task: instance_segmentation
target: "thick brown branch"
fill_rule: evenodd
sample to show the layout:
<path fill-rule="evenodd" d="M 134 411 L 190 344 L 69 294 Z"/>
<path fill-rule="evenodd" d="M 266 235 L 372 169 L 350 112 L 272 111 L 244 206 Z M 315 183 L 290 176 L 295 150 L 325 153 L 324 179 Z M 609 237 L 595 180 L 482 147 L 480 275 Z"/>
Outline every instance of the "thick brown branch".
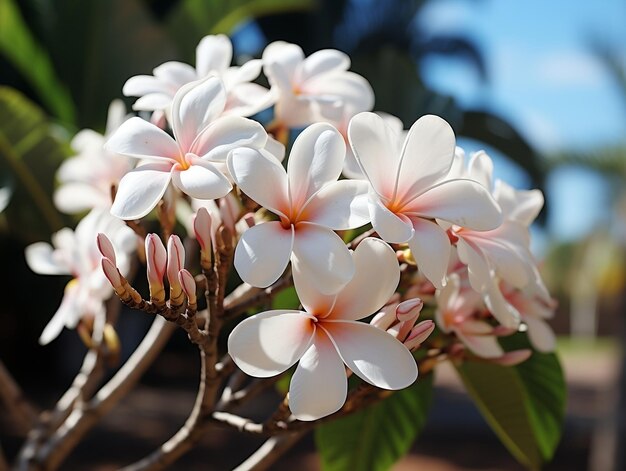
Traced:
<path fill-rule="evenodd" d="M 305 432 L 295 432 L 288 434 L 269 438 L 266 442 L 241 464 L 233 470 L 235 471 L 263 471 L 269 469 L 277 460 L 306 434 Z"/>

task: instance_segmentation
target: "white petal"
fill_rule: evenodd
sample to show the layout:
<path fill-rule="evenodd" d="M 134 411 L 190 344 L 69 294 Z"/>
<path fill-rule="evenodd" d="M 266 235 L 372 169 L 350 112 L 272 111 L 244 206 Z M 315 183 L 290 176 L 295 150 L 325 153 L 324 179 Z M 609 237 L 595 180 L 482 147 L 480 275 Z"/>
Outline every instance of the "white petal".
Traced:
<path fill-rule="evenodd" d="M 232 188 L 231 184 L 225 176 L 213 165 L 196 157 L 188 169 L 182 170 L 175 168 L 172 173 L 172 181 L 182 192 L 194 198 L 201 199 L 215 199 L 225 196 Z"/>
<path fill-rule="evenodd" d="M 433 222 L 425 219 L 416 218 L 412 220 L 415 232 L 413 237 L 408 243 L 414 258 L 420 271 L 425 275 L 427 279 L 433 283 L 437 289 L 441 289 L 445 284 L 446 276 L 451 250 L 451 244 L 446 232 L 440 226 Z"/>
<path fill-rule="evenodd" d="M 111 201 L 110 194 L 106 194 L 98 189 L 98 188 L 86 183 L 66 183 L 58 188 L 53 195 L 53 200 L 56 207 L 63 212 L 73 214 L 95 207 L 106 207 L 111 205 Z"/>
<path fill-rule="evenodd" d="M 234 180 L 244 193 L 258 203 L 276 214 L 288 218 L 290 210 L 290 206 L 288 192 L 287 175 L 280 162 L 270 156 L 266 156 L 257 150 L 249 148 L 237 148 L 228 156 L 228 169 Z"/>
<path fill-rule="evenodd" d="M 236 85 L 228 91 L 228 98 L 223 115 L 236 116 L 251 116 L 272 106 L 276 100 L 276 94 L 270 90 L 255 83 L 242 83 Z"/>
<path fill-rule="evenodd" d="M 483 186 L 490 192 L 493 190 L 493 163 L 490 157 L 483 151 L 480 151 L 473 154 L 468 165 L 468 172 L 469 178 L 479 183 Z"/>
<path fill-rule="evenodd" d="M 149 111 L 164 110 L 169 107 L 172 102 L 173 98 L 173 94 L 159 93 L 151 93 L 143 96 L 134 102 L 132 106 L 133 110 L 140 111 Z"/>
<path fill-rule="evenodd" d="M 275 282 L 284 271 L 289 261 L 293 245 L 293 228 L 284 229 L 279 222 L 268 222 L 253 226 L 243 233 L 235 251 L 234 264 L 242 280 L 254 286 L 264 288 Z"/>
<path fill-rule="evenodd" d="M 459 329 L 455 330 L 455 331 L 460 340 L 476 355 L 482 358 L 496 358 L 501 357 L 504 353 L 495 336 L 491 335 L 469 335 Z"/>
<path fill-rule="evenodd" d="M 187 152 L 191 150 L 191 146 L 198 134 L 220 115 L 224 109 L 226 101 L 226 92 L 220 79 L 213 75 L 200 81 L 190 83 L 184 86 L 176 93 L 172 105 L 172 127 L 177 141 L 183 151 Z"/>
<path fill-rule="evenodd" d="M 326 101 L 338 101 L 343 104 L 348 104 L 356 110 L 361 111 L 369 111 L 373 108 L 374 102 L 374 93 L 368 81 L 361 76 L 352 72 L 335 71 L 314 77 L 301 84 L 301 90 L 304 95 L 313 99 L 320 99 Z"/>
<path fill-rule="evenodd" d="M 498 206 L 487 190 L 479 183 L 469 180 L 449 180 L 436 185 L 420 195 L 402 210 L 406 213 L 413 213 L 421 217 L 442 219 L 460 226 L 482 231 L 493 230 L 502 223 L 502 215 Z"/>
<path fill-rule="evenodd" d="M 528 327 L 528 333 L 529 339 L 534 348 L 540 352 L 547 353 L 554 351 L 556 347 L 556 338 L 554 333 L 548 324 L 548 323 L 541 319 L 530 316 L 525 316 L 524 321 Z"/>
<path fill-rule="evenodd" d="M 210 35 L 206 36 L 201 40 L 196 49 L 196 70 L 199 77 L 206 77 L 211 71 L 220 73 L 227 69 L 230 65 L 233 53 L 231 41 L 226 35 L 220 34 L 218 35 Z"/>
<path fill-rule="evenodd" d="M 175 90 L 181 87 L 181 86 L 197 79 L 196 71 L 192 66 L 178 61 L 168 61 L 158 66 L 153 70 L 154 76 L 168 84 L 171 89 Z"/>
<path fill-rule="evenodd" d="M 146 215 L 155 207 L 162 197 L 169 184 L 171 177 L 171 165 L 167 164 L 154 163 L 140 166 L 128 172 L 121 180 L 118 187 L 114 203 L 111 208 L 111 214 L 121 219 L 129 220 L 142 218 Z"/>
<path fill-rule="evenodd" d="M 202 158 L 206 160 L 221 161 L 225 161 L 229 152 L 234 149 L 240 147 L 263 148 L 267 141 L 267 133 L 261 124 L 252 120 L 237 116 L 229 116 L 219 118 L 203 130 L 197 137 L 192 146 L 190 151 Z"/>
<path fill-rule="evenodd" d="M 324 187 L 311 198 L 304 208 L 300 218 L 312 222 L 328 227 L 334 230 L 343 230 L 357 228 L 370 222 L 370 218 L 368 206 L 368 185 L 367 181 L 349 180 L 342 180 L 328 184 Z"/>
<path fill-rule="evenodd" d="M 298 82 L 302 82 L 318 75 L 334 71 L 346 71 L 350 66 L 350 58 L 344 53 L 340 51 L 332 49 L 323 49 L 312 54 L 303 61 L 302 65 L 298 71 L 297 78 Z"/>
<path fill-rule="evenodd" d="M 277 310 L 264 312 L 246 319 L 235 327 L 228 338 L 228 352 L 240 369 L 249 375 L 257 377 L 270 377 L 282 373 L 298 361 L 309 347 L 315 331 L 313 318 L 305 313 L 295 311 Z"/>
<path fill-rule="evenodd" d="M 330 229 L 310 223 L 297 223 L 295 232 L 292 261 L 294 271 L 300 271 L 300 275 L 311 282 L 317 290 L 326 295 L 334 294 L 347 284 L 354 275 L 355 271 L 353 259 L 348 249 L 342 239 Z"/>
<path fill-rule="evenodd" d="M 452 164 L 455 150 L 455 138 L 453 130 L 445 120 L 433 115 L 425 115 L 416 121 L 409 131 L 405 142 L 399 167 L 397 187 L 398 195 L 402 200 L 407 200 L 421 193 L 439 179 L 447 174 Z"/>
<path fill-rule="evenodd" d="M 47 275 L 66 275 L 71 273 L 71 268 L 59 257 L 55 257 L 53 248 L 50 244 L 43 242 L 37 242 L 26 247 L 25 252 L 25 259 L 30 269 L 35 273 Z"/>
<path fill-rule="evenodd" d="M 264 70 L 272 86 L 277 86 L 285 90 L 291 90 L 294 77 L 297 67 L 301 64 L 304 59 L 304 54 L 302 50 L 299 46 L 282 41 L 277 41 L 268 45 L 265 49 L 263 53 L 262 59 L 265 65 Z"/>
<path fill-rule="evenodd" d="M 307 275 L 309 275 L 293 267 L 292 275 L 296 292 L 299 300 L 305 311 L 319 318 L 327 316 L 335 302 L 336 294 L 326 295 L 321 293 L 311 282 Z"/>
<path fill-rule="evenodd" d="M 178 147 L 175 141 L 166 133 L 156 126 L 138 117 L 133 117 L 123 123 L 105 144 L 105 149 L 112 152 L 126 155 L 138 158 L 152 158 L 165 159 L 169 161 L 175 160 L 179 153 Z"/>
<path fill-rule="evenodd" d="M 123 86 L 122 93 L 126 96 L 143 96 L 152 93 L 169 93 L 170 89 L 165 82 L 153 76 L 147 75 L 138 75 L 129 78 Z"/>
<path fill-rule="evenodd" d="M 325 123 L 316 123 L 305 129 L 295 140 L 288 161 L 287 170 L 292 206 L 300 209 L 308 199 L 324 185 L 337 179 L 341 172 L 345 155 L 345 143 L 339 132 L 332 125 Z"/>
<path fill-rule="evenodd" d="M 274 156 L 278 161 L 282 162 L 284 159 L 286 150 L 284 145 L 279 141 L 275 139 L 270 135 L 269 135 L 266 143 L 264 149 Z"/>
<path fill-rule="evenodd" d="M 229 67 L 222 77 L 228 90 L 231 90 L 234 86 L 253 81 L 260 75 L 263 65 L 263 61 L 259 59 L 252 59 L 239 66 Z"/>
<path fill-rule="evenodd" d="M 73 324 L 73 318 L 77 318 L 76 308 L 77 310 L 76 299 L 78 295 L 78 286 L 75 280 L 72 280 L 66 287 L 61 304 L 53 316 L 51 320 L 47 323 L 38 340 L 41 345 L 46 345 L 58 337 L 58 336 L 66 325 Z"/>
<path fill-rule="evenodd" d="M 331 341 L 322 329 L 318 329 L 314 338 L 313 343 L 302 357 L 291 380 L 289 390 L 289 406 L 293 414 L 298 420 L 309 421 L 318 419 L 334 413 L 342 407 L 347 397 L 347 380 L 344 364 Z"/>
<path fill-rule="evenodd" d="M 397 288 L 400 277 L 400 270 L 394 250 L 382 240 L 374 238 L 365 238 L 357 247 L 353 254 L 355 266 L 355 274 L 351 281 L 337 294 L 336 300 L 328 319 L 358 320 L 376 312 L 387 303 Z"/>
<path fill-rule="evenodd" d="M 396 136 L 381 117 L 373 113 L 365 112 L 357 115 L 350 120 L 348 131 L 349 140 L 355 156 L 366 176 L 378 194 L 389 199 L 393 196 L 400 156 L 397 152 Z"/>
<path fill-rule="evenodd" d="M 457 252 L 461 261 L 467 265 L 470 285 L 476 291 L 482 293 L 490 286 L 492 277 L 490 268 L 481 250 L 472 242 L 460 238 L 457 242 Z"/>
<path fill-rule="evenodd" d="M 526 258 L 528 257 L 514 245 L 501 243 L 497 240 L 484 239 L 480 241 L 480 248 L 482 252 L 489 260 L 495 268 L 497 274 L 513 286 L 520 289 L 525 287 L 531 280 L 533 274 L 531 265 L 534 260 Z"/>
<path fill-rule="evenodd" d="M 353 321 L 329 321 L 318 323 L 328 332 L 340 355 L 345 364 L 356 374 L 369 383 L 381 388 L 395 390 L 402 389 L 410 385 L 416 380 L 418 372 L 415 360 L 407 348 L 390 334 L 371 325 Z"/>
<path fill-rule="evenodd" d="M 521 190 L 517 190 L 501 180 L 497 180 L 495 186 L 494 197 L 502 209 L 504 217 L 518 222 L 528 227 L 535 219 L 543 206 L 544 202 L 543 195 L 540 190 L 533 190 L 527 191 Z"/>
<path fill-rule="evenodd" d="M 517 329 L 520 323 L 520 314 L 503 296 L 495 280 L 493 280 L 484 293 L 484 300 L 488 309 L 498 322 L 505 327 Z"/>
<path fill-rule="evenodd" d="M 403 243 L 408 241 L 413 237 L 414 231 L 413 226 L 409 218 L 401 214 L 396 214 L 387 209 L 376 196 L 370 194 L 368 205 L 373 227 L 382 239 L 390 243 Z"/>

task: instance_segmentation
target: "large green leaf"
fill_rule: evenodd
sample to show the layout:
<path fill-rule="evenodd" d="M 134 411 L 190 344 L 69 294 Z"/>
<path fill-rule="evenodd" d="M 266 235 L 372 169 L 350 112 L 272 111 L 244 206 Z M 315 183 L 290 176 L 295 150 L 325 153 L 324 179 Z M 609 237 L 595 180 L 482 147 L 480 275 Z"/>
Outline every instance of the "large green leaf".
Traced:
<path fill-rule="evenodd" d="M 248 19 L 271 14 L 289 11 L 311 9 L 316 5 L 316 0 L 181 0 L 168 17 L 168 25 L 185 56 L 188 60 L 192 60 L 196 45 L 202 37 L 208 34 L 224 33 L 229 34 L 241 22 Z"/>
<path fill-rule="evenodd" d="M 74 124 L 74 107 L 70 95 L 58 79 L 47 52 L 36 41 L 25 22 L 14 0 L 0 0 L 0 52 L 22 75 L 31 85 L 50 112 L 63 121 L 70 124 Z"/>
<path fill-rule="evenodd" d="M 468 361 L 456 367 L 471 397 L 491 427 L 515 458 L 530 469 L 538 469 L 551 459 L 560 440 L 565 409 L 566 387 L 562 370 L 556 354 L 545 354 L 534 352 L 531 358 L 523 363 L 514 367 L 507 367 L 484 362 Z M 525 346 L 525 342 L 519 334 L 502 342 L 508 350 Z"/>
<path fill-rule="evenodd" d="M 321 425 L 316 431 L 316 444 L 322 460 L 323 470 L 328 471 L 377 471 L 387 470 L 408 451 L 425 424 L 432 397 L 433 375 L 429 374 L 419 378 L 411 387 L 395 393 L 383 401 L 346 417 Z"/>
<path fill-rule="evenodd" d="M 51 196 L 53 189 L 54 174 L 61 161 L 67 156 L 68 150 L 53 134 L 52 129 L 43 111 L 17 91 L 7 87 L 0 87 L 0 173 L 12 189 L 11 198 L 3 213 L 9 224 L 9 228 L 28 240 L 47 239 L 50 233 L 59 229 L 64 225 L 62 218 L 52 204 Z"/>

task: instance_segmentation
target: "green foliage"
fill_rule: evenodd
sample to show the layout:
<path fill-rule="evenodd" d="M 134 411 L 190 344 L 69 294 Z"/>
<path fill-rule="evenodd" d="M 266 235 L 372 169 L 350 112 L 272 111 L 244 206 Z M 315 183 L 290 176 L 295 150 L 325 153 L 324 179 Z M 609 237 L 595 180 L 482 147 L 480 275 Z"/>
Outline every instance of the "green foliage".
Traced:
<path fill-rule="evenodd" d="M 64 224 L 62 218 L 52 204 L 53 176 L 59 164 L 68 153 L 68 149 L 53 134 L 53 130 L 43 111 L 17 91 L 7 87 L 0 87 L 0 173 L 12 189 L 11 198 L 3 213 L 10 228 L 29 241 L 48 238 L 49 233 L 60 229 Z"/>
<path fill-rule="evenodd" d="M 387 470 L 408 451 L 425 424 L 432 397 L 433 383 L 433 374 L 421 376 L 411 387 L 396 392 L 381 402 L 355 413 L 321 425 L 316 431 L 316 444 L 321 457 L 324 471 L 377 471 Z"/>
<path fill-rule="evenodd" d="M 467 390 L 484 417 L 502 442 L 517 460 L 530 469 L 538 469 L 552 458 L 561 436 L 561 429 L 565 411 L 566 385 L 559 361 L 555 354 L 545 354 L 534 352 L 530 359 L 514 367 L 507 367 L 484 362 L 468 361 L 456 367 Z M 506 350 L 528 347 L 523 335 L 519 334 L 501 341 Z"/>
<path fill-rule="evenodd" d="M 316 4 L 316 0 L 180 0 L 167 20 L 168 26 L 188 60 L 192 61 L 195 48 L 200 39 L 207 34 L 232 33 L 233 29 L 241 22 L 247 19 L 280 12 L 310 9 Z"/>
<path fill-rule="evenodd" d="M 62 121 L 69 123 L 74 123 L 74 106 L 70 96 L 65 87 L 58 79 L 51 61 L 45 49 L 38 44 L 21 15 L 16 3 L 12 0 L 0 0 L 0 52 L 23 76 L 29 82 L 49 111 Z"/>

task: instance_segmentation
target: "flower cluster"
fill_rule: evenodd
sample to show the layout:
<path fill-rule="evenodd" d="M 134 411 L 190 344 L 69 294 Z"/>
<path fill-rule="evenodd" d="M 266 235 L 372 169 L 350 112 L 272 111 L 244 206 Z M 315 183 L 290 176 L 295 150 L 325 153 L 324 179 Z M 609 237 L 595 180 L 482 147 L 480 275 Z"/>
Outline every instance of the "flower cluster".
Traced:
<path fill-rule="evenodd" d="M 225 36 L 207 36 L 197 47 L 195 67 L 177 62 L 162 63 L 152 74 L 133 77 L 124 84 L 124 94 L 138 97 L 133 109 L 153 112 L 150 121 L 133 116 L 107 135 L 104 153 L 99 145 L 92 155 L 104 167 L 137 161 L 114 181 L 116 193 L 109 212 L 118 218 L 109 225 L 128 230 L 120 220 L 144 219 L 163 199 L 199 243 L 204 273 L 212 266 L 218 228 L 224 228 L 235 240 L 234 267 L 246 287 L 269 288 L 290 270 L 301 308 L 262 311 L 241 321 L 229 335 L 228 350 L 237 367 L 257 378 L 281 374 L 297 363 L 289 389 L 289 406 L 296 419 L 314 420 L 338 411 L 346 401 L 349 371 L 376 387 L 394 390 L 410 386 L 419 374 L 412 352 L 429 339 L 437 323 L 443 342 L 477 356 L 507 365 L 524 360 L 531 351 L 505 352 L 496 338 L 516 332 L 523 323 L 536 350 L 551 351 L 555 338 L 545 322 L 555 308 L 530 253 L 529 227 L 544 203 L 540 191 L 517 191 L 501 181 L 493 182 L 492 160 L 482 151 L 466 159 L 449 124 L 435 115 L 422 116 L 406 132 L 397 117 L 371 112 L 375 97 L 366 79 L 349 71 L 350 59 L 339 51 L 323 50 L 306 57 L 297 45 L 279 42 L 268 45 L 261 59 L 231 68 L 232 46 Z M 168 310 L 196 300 L 196 285 L 192 274 L 184 268 L 184 247 L 177 235 L 169 239 L 167 251 L 156 234 L 144 236 L 151 305 L 166 306 L 166 277 L 169 290 Z M 82 273 L 92 274 L 98 262 L 81 269 L 78 255 L 60 255 L 64 246 L 56 235 L 57 253 L 39 243 L 26 252 L 34 270 L 45 273 L 72 271 L 83 286 Z M 118 255 L 104 242 L 102 266 L 118 294 L 126 289 L 121 278 L 123 244 L 118 246 Z M 72 328 L 79 317 L 97 309 L 82 303 L 45 330 L 42 339 L 50 340 L 63 324 Z M 91 213 L 75 231 L 95 244 L 95 233 L 107 231 L 90 223 Z M 108 189 L 111 178 L 97 170 L 80 184 Z M 248 117 L 273 106 L 273 120 L 264 124 Z M 105 295 L 90 292 L 83 297 L 100 308 Z M 293 143 L 283 164 L 290 132 L 304 127 Z M 263 70 L 271 89 L 253 82 Z M 75 297 L 68 292 L 59 312 L 64 312 Z M 416 323 L 424 305 L 432 318 Z M 58 176 L 65 182 L 69 161 Z M 89 147 L 75 144 L 82 156 Z"/>

